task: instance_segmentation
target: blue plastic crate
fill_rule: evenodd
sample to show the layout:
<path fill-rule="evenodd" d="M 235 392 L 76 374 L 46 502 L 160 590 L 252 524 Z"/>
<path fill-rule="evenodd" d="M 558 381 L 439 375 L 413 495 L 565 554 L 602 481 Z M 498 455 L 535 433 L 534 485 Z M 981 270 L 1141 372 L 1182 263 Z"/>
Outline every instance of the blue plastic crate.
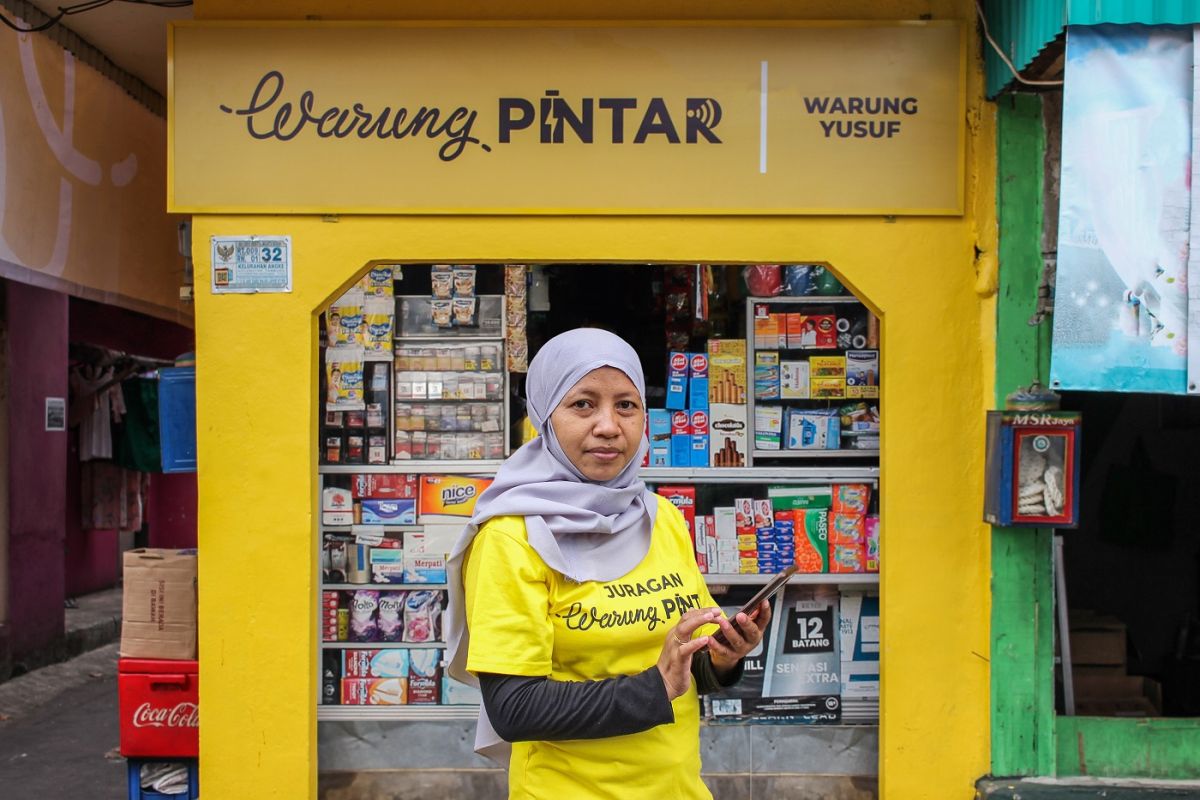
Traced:
<path fill-rule="evenodd" d="M 169 759 L 128 759 L 127 764 L 127 773 L 129 796 L 129 800 L 199 800 L 199 776 L 198 761 L 194 759 Z M 179 763 L 186 764 L 188 771 L 188 792 L 179 794 L 166 794 L 141 788 L 140 779 L 142 765 L 148 763 Z"/>

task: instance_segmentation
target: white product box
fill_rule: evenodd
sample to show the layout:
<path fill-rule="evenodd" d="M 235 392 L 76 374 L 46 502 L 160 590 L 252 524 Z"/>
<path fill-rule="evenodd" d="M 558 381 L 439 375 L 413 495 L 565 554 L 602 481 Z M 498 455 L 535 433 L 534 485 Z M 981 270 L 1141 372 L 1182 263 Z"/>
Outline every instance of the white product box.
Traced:
<path fill-rule="evenodd" d="M 747 463 L 748 441 L 747 406 L 738 404 L 712 403 L 710 407 L 710 464 L 714 467 L 744 467 Z"/>
<path fill-rule="evenodd" d="M 783 408 L 779 406 L 764 406 L 760 405 L 755 407 L 755 429 L 754 434 L 756 450 L 779 450 L 781 446 L 781 441 L 783 421 Z"/>
<path fill-rule="evenodd" d="M 805 361 L 783 361 L 780 365 L 781 386 L 780 394 L 783 399 L 806 399 L 810 397 L 810 373 L 809 362 Z"/>

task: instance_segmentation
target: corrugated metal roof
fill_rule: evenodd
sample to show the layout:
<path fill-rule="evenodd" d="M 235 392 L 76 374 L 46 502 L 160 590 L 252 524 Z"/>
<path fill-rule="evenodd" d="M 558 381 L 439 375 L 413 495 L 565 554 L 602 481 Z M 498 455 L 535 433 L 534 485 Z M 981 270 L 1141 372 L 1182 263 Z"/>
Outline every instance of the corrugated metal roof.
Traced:
<path fill-rule="evenodd" d="M 992 37 L 1019 70 L 1024 70 L 1061 34 L 1067 25 L 1124 24 L 1200 24 L 1200 0 L 988 0 L 984 4 L 986 18 Z M 984 43 L 988 96 L 993 97 L 1013 81 L 1012 74 L 988 44 Z"/>

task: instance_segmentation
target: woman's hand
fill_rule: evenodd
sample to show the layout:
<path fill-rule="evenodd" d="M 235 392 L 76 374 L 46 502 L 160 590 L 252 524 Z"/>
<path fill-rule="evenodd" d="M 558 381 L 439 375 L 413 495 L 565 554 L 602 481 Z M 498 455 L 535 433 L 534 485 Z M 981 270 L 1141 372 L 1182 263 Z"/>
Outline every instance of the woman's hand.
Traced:
<path fill-rule="evenodd" d="M 693 633 L 702 625 L 714 623 L 719 617 L 719 609 L 691 609 L 682 616 L 679 623 L 668 631 L 657 665 L 667 691 L 668 699 L 673 700 L 687 692 L 691 682 L 691 660 L 693 655 L 711 644 L 711 636 L 702 636 L 692 639 Z"/>
<path fill-rule="evenodd" d="M 761 641 L 763 633 L 771 618 L 770 601 L 763 600 L 752 620 L 746 613 L 740 613 L 735 616 L 736 627 L 726 617 L 718 617 L 716 621 L 729 645 L 724 645 L 714 637 L 710 637 L 709 650 L 714 667 L 719 674 L 725 674 L 734 669 L 739 661 L 758 646 Z"/>

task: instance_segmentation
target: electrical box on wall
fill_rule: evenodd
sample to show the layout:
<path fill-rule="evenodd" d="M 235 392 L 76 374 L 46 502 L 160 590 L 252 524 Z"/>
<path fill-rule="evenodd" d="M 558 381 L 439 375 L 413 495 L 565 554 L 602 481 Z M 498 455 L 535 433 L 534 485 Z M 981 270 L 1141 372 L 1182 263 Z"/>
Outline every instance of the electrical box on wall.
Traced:
<path fill-rule="evenodd" d="M 1076 528 L 1078 523 L 1079 467 L 1081 416 L 1075 412 L 1051 411 L 988 411 L 984 520 L 993 525 L 1013 527 Z"/>

